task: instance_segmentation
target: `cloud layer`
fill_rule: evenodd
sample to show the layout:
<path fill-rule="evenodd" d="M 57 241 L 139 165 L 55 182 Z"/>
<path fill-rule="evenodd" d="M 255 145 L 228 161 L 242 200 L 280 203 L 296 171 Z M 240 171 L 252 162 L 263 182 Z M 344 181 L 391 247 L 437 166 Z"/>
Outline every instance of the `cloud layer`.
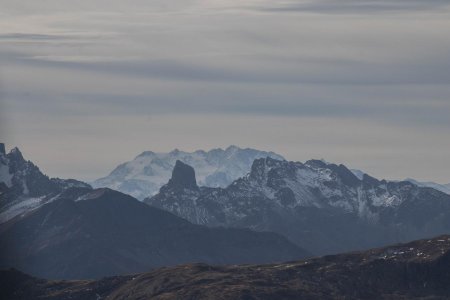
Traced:
<path fill-rule="evenodd" d="M 310 12 L 328 14 L 348 14 L 355 13 L 360 14 L 383 13 L 405 13 L 421 11 L 430 11 L 448 8 L 449 2 L 445 0 L 432 0 L 428 1 L 416 0 L 312 0 L 302 1 L 297 0 L 295 1 L 286 1 L 276 4 L 264 2 L 265 5 L 260 7 L 260 10 L 282 12 Z"/>
<path fill-rule="evenodd" d="M 313 157 L 342 162 L 386 178 L 413 177 L 450 183 L 447 172 L 450 167 L 448 136 L 450 124 L 450 40 L 446 28 L 450 28 L 450 13 L 448 1 L 394 0 L 390 1 L 348 0 L 285 1 L 277 2 L 262 0 L 247 1 L 244 7 L 241 1 L 94 1 L 52 0 L 26 3 L 0 0 L 2 8 L 0 23 L 0 134 L 9 146 L 19 145 L 51 175 L 92 179 L 106 174 L 118 163 L 146 150 L 166 151 L 176 147 L 190 150 L 237 144 L 278 151 L 292 160 L 305 160 Z M 109 153 L 99 158 L 95 153 Z"/>

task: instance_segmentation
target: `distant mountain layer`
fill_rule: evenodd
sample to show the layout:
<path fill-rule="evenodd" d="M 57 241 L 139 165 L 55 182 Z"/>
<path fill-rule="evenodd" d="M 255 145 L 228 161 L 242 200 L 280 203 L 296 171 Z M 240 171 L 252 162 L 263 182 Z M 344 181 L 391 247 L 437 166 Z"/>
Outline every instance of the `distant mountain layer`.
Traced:
<path fill-rule="evenodd" d="M 80 300 L 101 299 L 122 300 L 153 299 L 157 300 L 188 299 L 233 299 L 237 300 L 252 299 L 268 300 L 281 299 L 450 299 L 450 236 L 446 235 L 431 239 L 424 240 L 356 253 L 344 254 L 293 262 L 267 265 L 215 266 L 200 264 L 192 264 L 158 269 L 148 273 L 125 276 L 105 278 L 97 281 L 48 281 L 34 278 L 14 270 L 0 271 L 0 281 L 2 285 L 0 292 L 0 298 L 13 300 L 26 299 L 65 299 Z"/>
<path fill-rule="evenodd" d="M 202 186 L 217 187 L 225 187 L 234 180 L 248 173 L 252 164 L 255 159 L 265 157 L 270 157 L 282 160 L 285 158 L 275 153 L 262 151 L 251 149 L 242 149 L 235 146 L 231 146 L 226 149 L 214 149 L 207 152 L 200 150 L 193 152 L 186 152 L 177 150 L 167 153 L 156 153 L 149 151 L 144 152 L 131 161 L 121 164 L 116 168 L 107 176 L 94 181 L 92 185 L 97 188 L 102 187 L 108 187 L 131 195 L 141 200 L 158 192 L 159 188 L 169 180 L 171 173 L 176 161 L 179 160 L 192 166 L 196 169 L 198 181 Z"/>
<path fill-rule="evenodd" d="M 450 195 L 450 184 L 440 184 L 433 182 L 422 182 L 409 178 L 408 178 L 404 180 L 407 181 L 409 181 L 419 186 L 426 187 L 435 188 L 433 189 L 439 190 L 445 193 Z"/>
<path fill-rule="evenodd" d="M 430 182 L 421 182 L 411 178 L 407 178 L 402 181 L 408 181 L 418 186 L 423 187 L 429 187 L 440 191 L 450 195 L 450 183 L 448 184 L 439 184 L 434 182 L 428 181 Z M 362 179 L 364 174 L 365 174 L 363 171 L 355 169 L 351 169 L 351 170 L 354 175 L 360 179 Z"/>
<path fill-rule="evenodd" d="M 264 231 L 272 231 L 281 234 L 315 254 L 327 254 L 368 248 L 440 234 L 450 233 L 450 196 L 437 190 L 418 186 L 410 182 L 390 182 L 373 178 L 366 174 L 359 178 L 343 165 L 337 165 L 318 160 L 311 160 L 304 163 L 283 161 L 270 158 L 255 159 L 248 175 L 236 180 L 225 188 L 198 187 L 195 183 L 195 174 L 192 168 L 179 161 L 175 167 L 172 178 L 155 196 L 145 199 L 145 203 L 171 212 L 194 223 L 214 226 L 241 227 Z"/>

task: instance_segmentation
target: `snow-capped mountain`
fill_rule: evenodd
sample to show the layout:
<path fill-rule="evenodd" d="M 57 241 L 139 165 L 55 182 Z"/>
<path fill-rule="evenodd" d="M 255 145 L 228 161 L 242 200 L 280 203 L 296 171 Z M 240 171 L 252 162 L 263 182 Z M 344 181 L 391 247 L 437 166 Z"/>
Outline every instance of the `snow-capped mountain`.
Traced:
<path fill-rule="evenodd" d="M 107 176 L 94 181 L 92 184 L 95 187 L 108 187 L 131 195 L 141 200 L 158 192 L 159 188 L 169 180 L 173 168 L 177 160 L 182 161 L 194 167 L 197 173 L 197 178 L 200 185 L 214 187 L 225 187 L 234 180 L 248 173 L 254 160 L 258 158 L 269 157 L 281 160 L 285 159 L 281 156 L 272 152 L 261 151 L 253 149 L 242 149 L 235 146 L 231 146 L 226 149 L 214 149 L 207 152 L 202 150 L 191 152 L 186 152 L 176 149 L 168 153 L 157 153 L 150 151 L 146 151 L 139 155 L 131 161 L 122 164 L 117 167 Z"/>
<path fill-rule="evenodd" d="M 450 184 L 441 184 L 433 182 L 421 182 L 411 178 L 408 178 L 404 180 L 407 181 L 409 181 L 419 186 L 424 187 L 428 187 L 433 188 L 440 191 L 450 195 Z"/>
<path fill-rule="evenodd" d="M 87 184 L 73 179 L 68 179 L 50 178 L 42 173 L 37 166 L 30 161 L 25 160 L 22 154 L 18 148 L 14 148 L 8 153 L 5 152 L 4 144 L 0 143 L 0 223 L 4 222 L 17 215 L 38 207 L 48 202 L 55 196 L 65 190 L 72 187 L 91 187 Z"/>
<path fill-rule="evenodd" d="M 376 179 L 366 174 L 360 179 L 343 165 L 337 165 L 318 160 L 311 160 L 304 163 L 283 161 L 270 158 L 255 159 L 248 175 L 236 180 L 226 188 L 204 188 L 191 185 L 174 185 L 172 180 L 160 189 L 160 193 L 144 200 L 147 204 L 167 210 L 195 223 L 216 226 L 246 227 L 258 230 L 272 231 L 283 234 L 299 245 L 316 254 L 332 253 L 372 247 L 437 234 L 450 232 L 450 196 L 434 189 L 420 187 L 410 182 L 391 182 Z M 193 176 L 191 172 L 184 172 L 185 176 Z M 175 168 L 173 179 L 180 168 Z M 193 178 L 183 180 L 192 182 Z"/>

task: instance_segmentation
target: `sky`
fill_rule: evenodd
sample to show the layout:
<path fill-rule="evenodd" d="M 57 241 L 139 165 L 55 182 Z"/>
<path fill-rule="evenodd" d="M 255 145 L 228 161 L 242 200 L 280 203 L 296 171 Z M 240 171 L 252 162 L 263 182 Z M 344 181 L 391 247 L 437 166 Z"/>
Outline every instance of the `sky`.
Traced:
<path fill-rule="evenodd" d="M 0 140 L 9 149 L 17 145 L 25 155 L 51 177 L 74 178 L 89 181 L 107 175 L 114 167 L 146 150 L 165 152 L 176 148 L 189 151 L 234 145 L 274 151 L 290 160 L 301 161 L 318 158 L 360 169 L 378 178 L 395 179 L 411 178 L 442 183 L 450 183 L 450 1 L 446 0 L 251 0 L 247 1 L 163 0 L 102 0 L 92 1 L 44 0 L 38 1 L 0 0 Z"/>

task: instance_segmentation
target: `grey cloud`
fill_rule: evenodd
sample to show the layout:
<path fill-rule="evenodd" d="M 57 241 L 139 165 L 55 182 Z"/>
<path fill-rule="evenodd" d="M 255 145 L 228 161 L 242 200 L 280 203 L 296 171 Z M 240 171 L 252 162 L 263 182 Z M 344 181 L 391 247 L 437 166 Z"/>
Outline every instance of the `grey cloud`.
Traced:
<path fill-rule="evenodd" d="M 402 170 L 401 176 L 423 177 L 425 167 L 413 169 L 417 161 L 429 162 L 429 179 L 448 181 L 448 132 L 450 128 L 450 46 L 445 29 L 449 27 L 449 1 L 388 0 L 329 0 L 279 1 L 257 0 L 253 9 L 240 9 L 243 1 L 171 1 L 170 9 L 165 9 L 167 1 L 160 0 L 158 9 L 153 2 L 141 1 L 136 5 L 116 0 L 98 2 L 53 0 L 41 3 L 0 0 L 4 12 L 0 28 L 0 135 L 11 145 L 23 146 L 31 158 L 40 152 L 43 167 L 47 162 L 55 167 L 48 174 L 82 178 L 87 174 L 104 173 L 118 162 L 146 149 L 162 150 L 189 145 L 201 148 L 224 146 L 231 143 L 271 149 L 298 160 L 320 157 L 364 169 L 365 165 L 385 165 L 378 173 L 392 175 Z M 93 156 L 92 152 L 119 155 L 114 159 L 104 154 L 102 167 L 93 171 L 99 157 Z M 124 148 L 123 156 L 108 150 L 119 145 Z M 403 164 L 404 169 L 392 166 L 390 159 Z M 357 161 L 354 150 L 364 146 L 357 152 L 363 156 Z M 56 159 L 56 153 L 64 153 L 64 158 Z"/>
<path fill-rule="evenodd" d="M 0 42 L 17 42 L 21 41 L 40 42 L 55 42 L 53 41 L 62 42 L 67 42 L 74 41 L 81 42 L 98 41 L 103 35 L 99 33 L 90 33 L 82 34 L 78 33 L 54 34 L 43 34 L 31 33 L 13 32 L 8 33 L 0 33 Z M 111 36 L 111 33 L 107 34 Z"/>
<path fill-rule="evenodd" d="M 258 10 L 276 12 L 304 12 L 327 13 L 331 14 L 338 13 L 375 13 L 398 12 L 405 12 L 429 10 L 434 10 L 448 7 L 450 4 L 448 0 L 429 0 L 425 1 L 421 0 L 317 0 L 313 1 L 293 1 L 279 5 L 270 4 L 260 8 Z"/>
<path fill-rule="evenodd" d="M 6 33 L 4 34 L 0 34 L 0 40 L 62 40 L 67 39 L 70 37 L 63 35 L 40 34 L 20 33 Z"/>
<path fill-rule="evenodd" d="M 94 47 L 100 43 L 105 37 L 105 35 L 98 33 L 80 33 L 50 34 L 22 33 L 18 32 L 11 32 L 7 33 L 0 33 L 0 44 L 2 49 L 0 51 L 0 61 L 6 57 L 15 61 L 23 60 L 32 55 L 40 55 L 44 56 L 48 55 L 49 49 L 56 50 L 61 53 L 75 49 L 83 49 L 86 47 Z M 108 33 L 109 37 L 112 35 Z"/>
<path fill-rule="evenodd" d="M 87 92 L 78 91 L 62 93 L 58 91 L 23 93 L 13 92 L 5 95 L 15 111 L 28 112 L 45 116 L 49 114 L 65 116 L 101 115 L 116 116 L 151 116 L 177 114 L 205 114 L 216 113 L 232 115 L 304 117 L 321 117 L 381 120 L 397 125 L 401 124 L 434 128 L 450 126 L 448 115 L 450 104 L 445 97 L 450 90 L 444 86 L 433 86 L 420 93 L 420 88 L 404 86 L 405 92 L 394 87 L 378 86 L 343 86 L 327 87 L 328 93 L 321 95 L 319 90 L 324 86 L 310 85 L 295 86 L 256 84 L 247 85 L 231 84 L 219 84 L 214 87 L 203 86 L 203 82 L 193 83 L 189 89 L 174 85 L 174 91 L 169 91 L 164 88 L 154 88 L 150 81 L 146 90 L 138 90 L 131 84 L 112 81 L 103 91 Z M 51 84 L 59 84 L 53 80 Z M 424 99 L 438 99 L 433 101 Z"/>
<path fill-rule="evenodd" d="M 450 84 L 450 61 L 436 57 L 427 61 L 423 61 L 407 63 L 373 63 L 358 61 L 327 60 L 323 63 L 318 60 L 309 61 L 300 61 L 292 60 L 292 64 L 298 64 L 299 70 L 295 71 L 276 69 L 268 71 L 262 71 L 257 67 L 246 69 L 234 69 L 201 64 L 197 64 L 175 60 L 147 60 L 137 61 L 85 62 L 48 60 L 37 57 L 26 57 L 10 53 L 0 54 L 0 57 L 8 57 L 9 61 L 13 61 L 27 65 L 40 67 L 105 73 L 126 76 L 134 76 L 148 78 L 156 78 L 169 80 L 217 82 L 260 83 L 299 84 L 354 84 L 377 85 L 408 84 Z M 316 69 L 314 73 L 301 72 L 302 63 L 309 63 L 315 65 Z"/>

